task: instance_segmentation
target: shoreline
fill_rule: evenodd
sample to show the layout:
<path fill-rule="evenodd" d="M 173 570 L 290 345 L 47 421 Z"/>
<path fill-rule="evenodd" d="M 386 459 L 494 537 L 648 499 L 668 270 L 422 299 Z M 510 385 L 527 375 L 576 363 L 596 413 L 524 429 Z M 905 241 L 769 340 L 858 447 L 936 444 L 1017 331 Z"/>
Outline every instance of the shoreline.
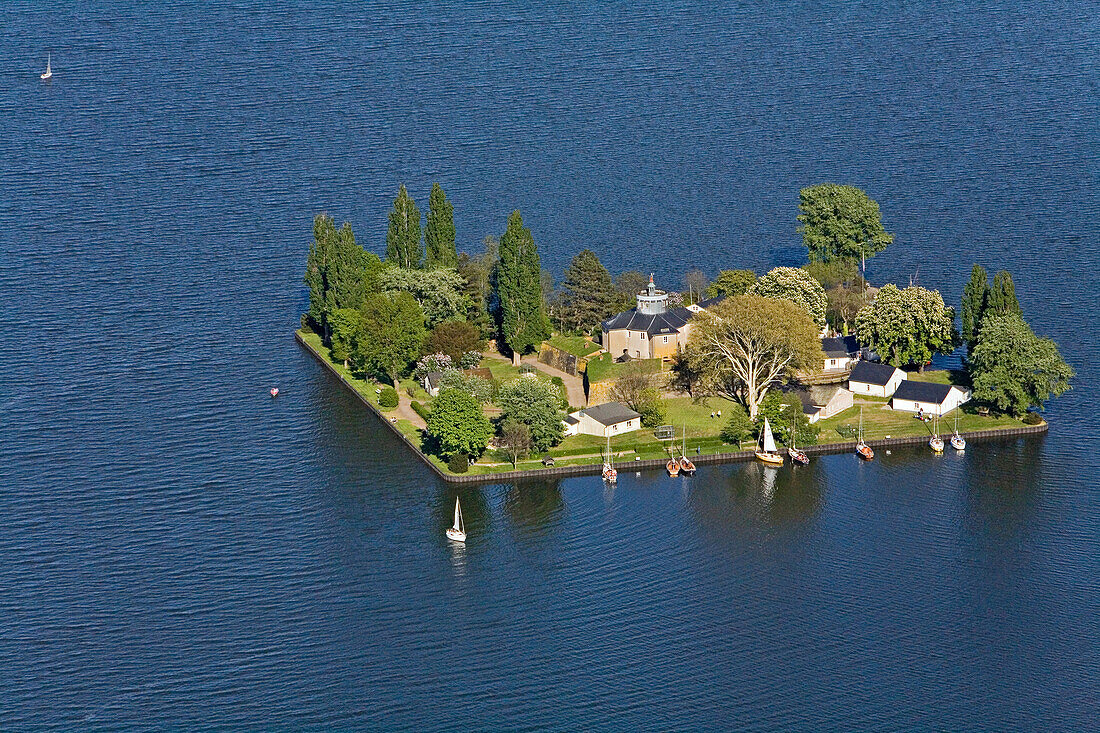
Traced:
<path fill-rule="evenodd" d="M 600 475 L 603 464 L 585 464 L 474 474 L 455 474 L 445 471 L 416 445 L 387 416 L 360 393 L 322 354 L 317 351 L 296 331 L 294 335 L 296 342 L 303 348 L 365 406 L 426 465 L 441 479 L 449 483 L 493 483 L 507 480 L 588 475 Z M 960 433 L 967 441 L 1039 434 L 1047 432 L 1049 424 L 1045 421 L 1038 425 L 1000 428 Z M 695 455 L 690 458 L 696 465 L 707 465 L 751 461 L 754 457 L 754 451 L 733 451 L 724 453 Z M 868 445 L 875 449 L 908 446 L 927 445 L 928 439 L 924 435 L 867 440 Z M 844 441 L 819 444 L 801 448 L 808 456 L 854 452 L 856 441 Z M 615 468 L 621 471 L 663 469 L 667 462 L 667 458 L 614 462 Z"/>

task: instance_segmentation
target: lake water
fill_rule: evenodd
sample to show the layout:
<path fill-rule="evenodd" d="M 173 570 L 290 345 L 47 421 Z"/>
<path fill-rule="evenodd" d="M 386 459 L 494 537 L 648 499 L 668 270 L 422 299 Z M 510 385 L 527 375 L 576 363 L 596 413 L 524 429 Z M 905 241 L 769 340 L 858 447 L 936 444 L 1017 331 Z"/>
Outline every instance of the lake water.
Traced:
<path fill-rule="evenodd" d="M 603 5 L 470 3 L 457 7 L 284 2 L 170 10 L 127 2 L 105 7 L 59 2 L 0 7 L 0 278 L 0 728 L 308 727 L 442 729 L 1089 729 L 1100 716 L 1100 537 L 1097 309 L 1100 201 L 1100 10 L 1095 3 L 920 4 Z M 964 456 L 900 450 L 862 466 L 852 455 L 822 457 L 800 472 L 741 465 L 705 468 L 693 479 L 627 474 L 613 491 L 594 478 L 459 489 L 472 539 L 458 551 L 441 538 L 457 491 L 438 482 L 291 340 L 306 301 L 301 276 L 315 211 L 352 221 L 361 244 L 382 250 L 388 205 L 403 181 L 423 207 L 435 179 L 453 199 L 460 247 L 474 248 L 518 207 L 556 274 L 581 247 L 592 247 L 613 271 L 637 267 L 675 286 L 687 269 L 799 264 L 803 255 L 794 229 L 798 188 L 824 179 L 860 185 L 879 201 L 897 243 L 868 266 L 873 280 L 919 281 L 956 301 L 973 262 L 1012 270 L 1025 314 L 1079 371 L 1073 391 L 1051 405 L 1047 437 L 973 444 Z M 55 78 L 38 81 L 49 51 Z"/>

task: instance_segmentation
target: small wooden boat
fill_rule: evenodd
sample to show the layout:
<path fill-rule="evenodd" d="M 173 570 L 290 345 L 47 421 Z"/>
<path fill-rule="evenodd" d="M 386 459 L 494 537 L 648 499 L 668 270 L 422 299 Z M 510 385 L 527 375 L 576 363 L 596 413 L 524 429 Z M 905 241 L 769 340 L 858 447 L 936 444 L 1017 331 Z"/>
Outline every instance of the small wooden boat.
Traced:
<path fill-rule="evenodd" d="M 864 441 L 863 430 L 863 415 L 861 406 L 860 414 L 860 418 L 857 441 L 855 449 L 856 454 L 863 460 L 872 460 L 874 457 L 874 453 L 870 446 Z"/>
<path fill-rule="evenodd" d="M 934 423 L 933 433 L 929 441 L 929 445 L 933 452 L 938 454 L 943 452 L 945 445 L 943 440 L 938 434 L 938 417 Z"/>
<path fill-rule="evenodd" d="M 784 461 L 782 455 L 778 453 L 776 447 L 767 416 L 765 417 L 763 426 L 761 432 L 761 439 L 755 454 L 756 458 L 769 465 L 783 465 Z"/>
<path fill-rule="evenodd" d="M 694 463 L 689 460 L 686 455 L 686 427 L 684 428 L 683 447 L 681 453 L 681 458 L 679 462 L 679 466 L 680 472 L 689 475 L 693 475 L 696 470 Z"/>
<path fill-rule="evenodd" d="M 272 398 L 273 398 L 277 397 L 279 393 L 279 389 L 277 388 L 271 388 L 270 390 L 270 394 Z"/>
<path fill-rule="evenodd" d="M 45 72 L 40 75 L 40 79 L 44 81 L 50 80 L 52 77 L 51 60 L 51 55 L 48 54 L 48 59 L 47 68 Z"/>
<path fill-rule="evenodd" d="M 672 478 L 678 476 L 680 469 L 680 465 L 678 460 L 673 455 L 669 460 L 666 465 L 666 469 L 668 473 Z"/>
<path fill-rule="evenodd" d="M 448 539 L 457 542 L 464 543 L 467 537 L 464 526 L 459 500 L 456 496 L 455 514 L 454 517 L 454 525 L 446 530 L 446 535 Z"/>
<path fill-rule="evenodd" d="M 795 440 L 796 423 L 792 417 L 790 443 L 787 450 L 788 455 L 791 459 L 793 464 L 798 465 L 809 465 L 809 459 L 807 454 L 796 447 Z"/>
<path fill-rule="evenodd" d="M 966 446 L 966 441 L 961 435 L 958 430 L 958 416 L 956 416 L 955 421 L 954 432 L 950 439 L 950 443 L 953 448 L 959 451 L 965 450 Z"/>

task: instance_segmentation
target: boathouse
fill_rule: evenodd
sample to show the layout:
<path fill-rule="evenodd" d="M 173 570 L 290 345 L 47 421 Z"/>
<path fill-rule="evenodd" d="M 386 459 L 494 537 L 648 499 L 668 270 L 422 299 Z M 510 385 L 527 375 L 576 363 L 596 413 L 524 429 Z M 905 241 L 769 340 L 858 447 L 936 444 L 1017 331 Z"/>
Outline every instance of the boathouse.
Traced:
<path fill-rule="evenodd" d="M 906 378 L 905 372 L 893 366 L 865 361 L 859 361 L 854 366 L 848 380 L 848 388 L 852 393 L 887 398 L 892 396 L 898 387 Z"/>
<path fill-rule="evenodd" d="M 910 380 L 905 379 L 897 388 L 892 397 L 891 407 L 896 410 L 942 416 L 969 400 L 971 396 L 970 390 L 956 386 Z"/>
<path fill-rule="evenodd" d="M 611 402 L 583 409 L 572 413 L 565 418 L 565 435 L 587 434 L 602 437 L 609 437 L 641 429 L 641 415 L 622 404 L 617 402 Z"/>

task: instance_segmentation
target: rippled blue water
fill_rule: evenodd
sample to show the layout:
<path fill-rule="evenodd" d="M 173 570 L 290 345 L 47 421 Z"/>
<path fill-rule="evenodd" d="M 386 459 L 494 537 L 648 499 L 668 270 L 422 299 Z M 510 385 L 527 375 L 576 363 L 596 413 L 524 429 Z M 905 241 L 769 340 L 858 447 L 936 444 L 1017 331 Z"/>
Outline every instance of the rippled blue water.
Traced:
<path fill-rule="evenodd" d="M 992 10 L 948 3 L 738 6 L 465 3 L 460 7 L 282 2 L 168 10 L 127 2 L 104 7 L 55 2 L 0 7 L 0 267 L 0 727 L 351 727 L 433 729 L 1088 729 L 1100 716 L 1100 523 L 1096 346 L 1100 14 L 1095 3 L 1009 3 Z M 595 478 L 460 490 L 472 538 L 463 552 L 440 539 L 455 495 L 412 460 L 289 337 L 306 302 L 300 279 L 314 212 L 352 221 L 363 244 L 381 249 L 387 209 L 400 181 L 423 203 L 433 179 L 453 198 L 461 245 L 472 248 L 520 207 L 552 270 L 587 245 L 615 270 L 632 266 L 675 282 L 686 269 L 796 264 L 801 256 L 794 222 L 798 188 L 824 179 L 858 184 L 878 199 L 898 243 L 870 265 L 873 279 L 915 279 L 956 299 L 973 261 L 1014 272 L 1022 306 L 1038 331 L 1055 336 L 1080 374 L 1073 391 L 1050 408 L 1047 438 L 976 444 L 964 456 L 898 452 L 861 466 L 850 456 L 825 457 L 798 474 L 745 465 L 708 468 L 689 481 L 630 474 L 610 492 Z M 37 80 L 48 51 L 53 54 L 54 82 Z"/>

